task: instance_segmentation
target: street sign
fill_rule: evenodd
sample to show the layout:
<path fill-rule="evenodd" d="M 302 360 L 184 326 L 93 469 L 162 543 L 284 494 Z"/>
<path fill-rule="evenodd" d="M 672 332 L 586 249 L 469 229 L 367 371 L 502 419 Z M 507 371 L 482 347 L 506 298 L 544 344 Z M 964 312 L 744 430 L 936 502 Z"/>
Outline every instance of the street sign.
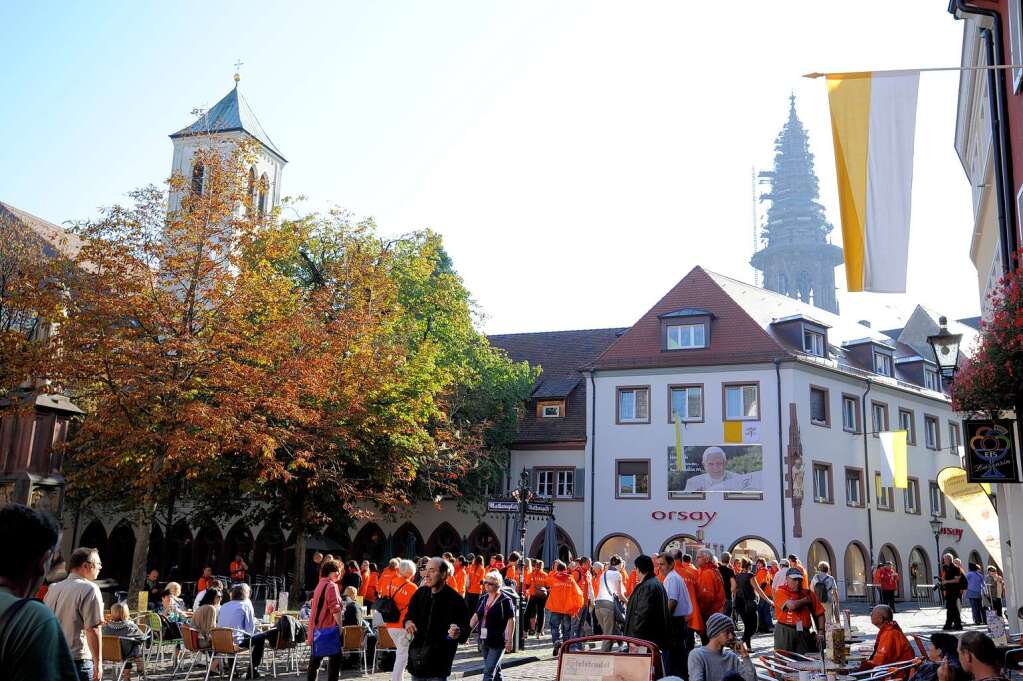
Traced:
<path fill-rule="evenodd" d="M 527 514 L 532 515 L 541 515 L 548 516 L 553 514 L 553 505 L 551 502 L 533 501 L 529 501 L 527 504 Z"/>
<path fill-rule="evenodd" d="M 518 513 L 519 509 L 519 503 L 513 499 L 491 499 L 487 501 L 487 513 L 506 513 L 511 514 Z"/>

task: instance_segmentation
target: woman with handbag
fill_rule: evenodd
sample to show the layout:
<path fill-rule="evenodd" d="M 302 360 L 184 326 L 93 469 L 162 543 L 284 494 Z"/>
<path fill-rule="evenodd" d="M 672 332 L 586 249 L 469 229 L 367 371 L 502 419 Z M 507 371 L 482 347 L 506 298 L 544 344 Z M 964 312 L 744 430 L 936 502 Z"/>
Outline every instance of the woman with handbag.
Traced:
<path fill-rule="evenodd" d="M 620 635 L 624 627 L 624 605 L 626 600 L 622 568 L 623 562 L 620 556 L 616 554 L 609 557 L 608 568 L 601 573 L 595 598 L 595 617 L 604 635 Z M 611 641 L 605 641 L 602 645 L 603 652 L 609 652 L 611 648 Z"/>
<path fill-rule="evenodd" d="M 338 681 L 341 669 L 341 634 L 339 617 L 342 611 L 342 605 L 337 583 L 341 579 L 340 564 L 336 561 L 324 559 L 321 564 L 319 582 L 312 596 L 307 641 L 311 649 L 311 654 L 306 677 L 308 681 L 315 681 L 320 664 L 324 657 L 328 658 L 327 681 Z"/>
<path fill-rule="evenodd" d="M 514 630 L 514 607 L 509 596 L 501 592 L 503 581 L 499 572 L 491 571 L 484 579 L 485 596 L 480 599 L 478 606 L 469 623 L 470 629 L 474 629 L 479 625 L 483 660 L 483 681 L 502 681 L 500 664 L 504 653 L 512 651 Z"/>

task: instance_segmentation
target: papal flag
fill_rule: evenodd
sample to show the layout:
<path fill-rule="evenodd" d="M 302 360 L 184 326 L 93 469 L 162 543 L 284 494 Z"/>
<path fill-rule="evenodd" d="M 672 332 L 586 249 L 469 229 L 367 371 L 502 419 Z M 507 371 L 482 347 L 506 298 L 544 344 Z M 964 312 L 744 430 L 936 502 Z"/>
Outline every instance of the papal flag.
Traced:
<path fill-rule="evenodd" d="M 915 128 L 919 71 L 895 71 L 882 73 L 866 72 L 827 74 L 827 79 L 841 214 L 843 242 L 848 291 L 905 293 L 909 239 Z"/>
<path fill-rule="evenodd" d="M 879 436 L 882 450 L 880 483 L 883 487 L 908 488 L 907 431 L 901 430 L 890 432 L 880 432 Z"/>

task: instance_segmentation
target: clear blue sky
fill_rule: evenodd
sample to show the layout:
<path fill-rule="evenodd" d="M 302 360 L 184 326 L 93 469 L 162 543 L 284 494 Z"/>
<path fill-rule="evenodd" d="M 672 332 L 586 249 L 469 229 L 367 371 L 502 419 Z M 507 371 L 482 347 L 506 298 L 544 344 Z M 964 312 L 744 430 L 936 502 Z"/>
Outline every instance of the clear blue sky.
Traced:
<path fill-rule="evenodd" d="M 808 71 L 958 65 L 962 31 L 941 0 L 891 0 L 882 11 L 851 2 L 798 1 L 721 3 L 723 16 L 684 2 L 561 1 L 346 2 L 4 3 L 0 8 L 4 95 L 0 100 L 0 199 L 58 223 L 92 216 L 136 186 L 163 181 L 171 168 L 170 134 L 192 121 L 191 109 L 214 104 L 232 85 L 233 62 L 243 60 L 241 89 L 269 134 L 290 162 L 284 173 L 284 193 L 307 195 L 310 210 L 336 204 L 375 218 L 388 235 L 428 226 L 442 233 L 458 268 L 487 316 L 486 330 L 496 332 L 630 325 L 695 264 L 751 281 L 751 167 L 766 168 L 793 90 L 815 154 L 823 201 L 839 231 L 825 85 L 798 77 Z M 885 326 L 918 301 L 958 317 L 978 310 L 976 277 L 967 257 L 972 220 L 969 187 L 953 151 L 957 75 L 937 74 L 921 79 L 909 297 L 839 294 L 843 309 Z"/>

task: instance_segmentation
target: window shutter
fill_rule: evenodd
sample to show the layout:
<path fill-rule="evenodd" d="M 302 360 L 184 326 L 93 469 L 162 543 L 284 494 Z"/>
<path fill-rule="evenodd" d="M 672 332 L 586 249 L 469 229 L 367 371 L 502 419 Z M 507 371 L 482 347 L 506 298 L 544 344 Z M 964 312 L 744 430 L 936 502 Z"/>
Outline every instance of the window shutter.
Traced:
<path fill-rule="evenodd" d="M 646 389 L 637 389 L 635 392 L 635 417 L 640 420 L 647 419 L 649 418 L 649 391 Z"/>
<path fill-rule="evenodd" d="M 576 468 L 574 478 L 574 498 L 581 499 L 585 497 L 585 478 L 586 470 L 583 468 Z"/>
<path fill-rule="evenodd" d="M 649 473 L 649 466 L 647 462 L 632 461 L 618 462 L 618 475 L 644 475 Z"/>

